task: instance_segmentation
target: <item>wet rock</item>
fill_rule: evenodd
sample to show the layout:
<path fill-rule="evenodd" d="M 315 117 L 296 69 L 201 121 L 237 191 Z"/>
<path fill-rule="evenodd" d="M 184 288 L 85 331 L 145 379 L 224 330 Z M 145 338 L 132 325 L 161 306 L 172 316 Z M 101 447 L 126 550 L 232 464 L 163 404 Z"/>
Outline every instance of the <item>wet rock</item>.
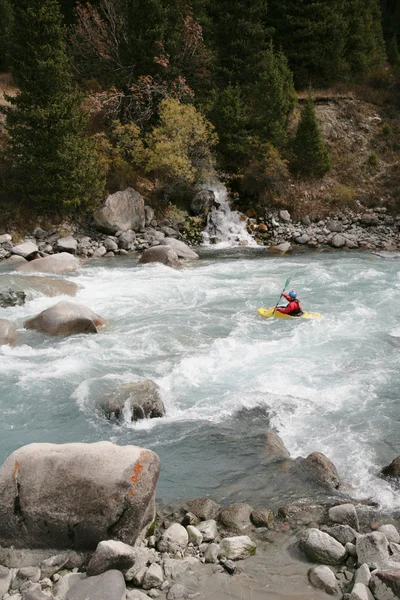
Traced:
<path fill-rule="evenodd" d="M 350 595 L 349 600 L 374 600 L 374 598 L 370 590 L 365 585 L 361 583 L 357 583 L 354 587 Z"/>
<path fill-rule="evenodd" d="M 158 550 L 161 552 L 168 552 L 174 554 L 180 551 L 185 551 L 187 547 L 189 541 L 188 534 L 186 530 L 183 526 L 178 523 L 173 523 L 163 534 L 158 544 Z"/>
<path fill-rule="evenodd" d="M 394 525 L 390 524 L 385 524 L 381 526 L 380 526 L 378 530 L 384 534 L 389 542 L 392 542 L 398 544 L 400 541 L 400 537 L 399 533 Z"/>
<path fill-rule="evenodd" d="M 325 487 L 333 489 L 337 489 L 340 484 L 339 476 L 335 466 L 330 459 L 323 454 L 318 452 L 314 452 L 301 461 L 302 466 L 307 470 L 314 480 Z"/>
<path fill-rule="evenodd" d="M 285 460 L 290 458 L 290 454 L 284 444 L 282 440 L 275 432 L 270 431 L 265 434 L 264 450 L 263 457 L 263 464 L 268 464 Z"/>
<path fill-rule="evenodd" d="M 140 264 L 146 264 L 155 262 L 159 262 L 170 267 L 177 268 L 181 266 L 179 259 L 177 254 L 173 248 L 169 246 L 160 245 L 148 249 L 144 251 L 142 256 L 139 261 Z"/>
<path fill-rule="evenodd" d="M 75 254 L 76 250 L 77 250 L 78 244 L 77 240 L 72 236 L 67 236 L 69 237 L 62 237 L 57 240 L 57 250 L 63 252 L 68 252 L 72 254 Z"/>
<path fill-rule="evenodd" d="M 0 293 L 0 308 L 6 308 L 16 306 L 20 306 L 25 304 L 26 294 L 22 291 L 18 291 L 8 290 Z"/>
<path fill-rule="evenodd" d="M 269 248 L 269 251 L 272 252 L 280 254 L 284 254 L 288 253 L 292 251 L 292 247 L 290 243 L 291 242 L 283 242 Z"/>
<path fill-rule="evenodd" d="M 348 503 L 335 506 L 330 508 L 328 514 L 330 519 L 335 523 L 343 524 L 344 525 L 348 525 L 358 532 L 359 530 L 359 519 L 355 508 L 353 504 Z"/>
<path fill-rule="evenodd" d="M 5 319 L 0 319 L 0 345 L 12 345 L 16 343 L 17 339 L 17 331 L 14 325 L 9 321 Z"/>
<path fill-rule="evenodd" d="M 250 505 L 243 503 L 230 504 L 227 508 L 222 509 L 219 515 L 218 520 L 219 524 L 229 531 L 240 533 L 251 525 L 250 516 L 253 510 L 253 509 Z"/>
<path fill-rule="evenodd" d="M 189 539 L 189 543 L 191 543 L 195 546 L 199 546 L 202 544 L 203 540 L 203 536 L 199 529 L 189 524 L 186 528 L 188 533 Z"/>
<path fill-rule="evenodd" d="M 22 257 L 28 260 L 34 258 L 38 252 L 38 248 L 37 245 L 30 241 L 25 242 L 17 245 L 12 248 L 11 253 Z"/>
<path fill-rule="evenodd" d="M 144 577 L 142 586 L 144 590 L 149 590 L 155 588 L 157 589 L 160 588 L 164 580 L 163 570 L 159 564 L 153 562 L 147 570 Z"/>
<path fill-rule="evenodd" d="M 228 573 L 232 575 L 234 574 L 236 570 L 236 566 L 234 562 L 230 560 L 226 559 L 221 559 L 219 563 L 225 570 Z"/>
<path fill-rule="evenodd" d="M 214 540 L 218 535 L 218 530 L 216 521 L 213 519 L 209 519 L 211 520 L 201 522 L 197 525 L 198 531 L 202 534 L 204 542 L 210 542 Z"/>
<path fill-rule="evenodd" d="M 307 244 L 310 240 L 311 239 L 309 235 L 305 233 L 300 236 L 296 237 L 295 240 L 297 244 L 303 245 Z"/>
<path fill-rule="evenodd" d="M 316 562 L 328 565 L 336 565 L 341 564 L 345 559 L 347 554 L 343 545 L 327 534 L 315 528 L 311 528 L 303 533 L 299 543 L 300 548 L 311 562 Z"/>
<path fill-rule="evenodd" d="M 370 570 L 367 564 L 363 563 L 357 570 L 355 574 L 355 577 L 354 584 L 361 583 L 368 587 L 369 585 L 370 580 L 371 576 Z"/>
<path fill-rule="evenodd" d="M 221 541 L 220 548 L 220 558 L 226 558 L 230 560 L 241 560 L 246 558 L 255 554 L 257 545 L 247 536 L 236 536 L 234 537 L 226 538 Z"/>
<path fill-rule="evenodd" d="M 346 245 L 346 239 L 343 235 L 337 234 L 336 234 L 332 237 L 331 241 L 331 245 L 335 248 L 341 248 Z"/>
<path fill-rule="evenodd" d="M 251 520 L 256 527 L 270 527 L 273 525 L 274 517 L 273 513 L 270 509 L 266 508 L 260 508 L 252 511 L 250 516 Z"/>
<path fill-rule="evenodd" d="M 308 578 L 312 586 L 318 589 L 324 590 L 327 594 L 334 595 L 338 593 L 337 581 L 334 574 L 331 569 L 327 566 L 317 566 L 312 568 L 308 572 Z"/>
<path fill-rule="evenodd" d="M 370 587 L 376 600 L 396 600 L 400 598 L 400 568 L 395 570 L 380 570 L 372 572 L 370 583 Z"/>
<path fill-rule="evenodd" d="M 98 333 L 98 327 L 104 324 L 104 319 L 85 306 L 66 301 L 62 301 L 40 313 L 36 316 L 24 322 L 25 329 L 32 329 L 52 336 L 63 335 L 69 335 L 83 333 Z"/>
<path fill-rule="evenodd" d="M 356 546 L 358 558 L 358 562 L 361 564 L 365 563 L 369 566 L 367 567 L 375 569 L 386 568 L 390 565 L 389 561 L 388 542 L 386 536 L 381 532 L 377 531 L 358 536 Z"/>
<path fill-rule="evenodd" d="M 53 274 L 67 274 L 76 271 L 81 265 L 79 259 L 65 252 L 43 258 L 39 258 L 33 261 L 19 265 L 15 270 L 21 272 L 37 272 Z"/>
<path fill-rule="evenodd" d="M 125 409 L 133 422 L 144 418 L 157 418 L 165 416 L 165 409 L 164 404 L 161 398 L 160 389 L 155 383 L 150 380 L 136 382 L 122 385 L 114 394 L 108 397 L 102 405 L 103 410 L 108 418 L 114 415 L 118 419 L 122 418 Z"/>
<path fill-rule="evenodd" d="M 135 550 L 130 546 L 121 542 L 113 540 L 107 540 L 99 543 L 89 563 L 87 570 L 87 575 L 89 576 L 98 575 L 108 570 L 115 569 L 124 572 L 129 570 L 133 565 L 135 561 Z"/>
<path fill-rule="evenodd" d="M 188 501 L 185 506 L 187 510 L 203 521 L 214 519 L 218 516 L 221 506 L 209 498 L 201 498 Z"/>
<path fill-rule="evenodd" d="M 195 194 L 191 203 L 191 212 L 195 215 L 202 215 L 207 216 L 211 208 L 215 202 L 215 193 L 211 190 L 201 190 Z"/>
<path fill-rule="evenodd" d="M 167 594 L 167 600 L 175 600 L 184 599 L 188 598 L 188 593 L 185 587 L 181 584 L 177 583 L 172 586 L 169 590 Z"/>
<path fill-rule="evenodd" d="M 20 276 L 14 276 L 12 280 L 13 287 L 28 291 L 33 290 L 50 297 L 61 295 L 75 296 L 78 290 L 78 286 L 72 281 L 41 276 L 22 275 Z"/>
<path fill-rule="evenodd" d="M 118 244 L 119 248 L 130 251 L 132 249 L 136 238 L 136 233 L 131 230 L 124 232 L 118 237 Z"/>
<path fill-rule="evenodd" d="M 139 231 L 145 227 L 145 217 L 144 200 L 140 193 L 139 193 L 132 188 L 128 188 L 123 191 L 119 191 L 109 196 L 101 207 L 93 215 L 95 224 L 98 229 L 108 234 L 114 234 L 119 231 L 129 231 L 127 230 Z"/>
<path fill-rule="evenodd" d="M 118 570 L 111 570 L 97 576 L 90 577 L 79 582 L 70 588 L 66 595 L 65 600 L 125 600 L 126 596 L 126 588 L 123 576 Z"/>
<path fill-rule="evenodd" d="M 2 597 L 8 592 L 13 576 L 13 574 L 11 570 L 6 567 L 2 566 L 0 566 L 0 598 L 4 598 Z"/>
<path fill-rule="evenodd" d="M 204 558 L 206 563 L 216 563 L 219 555 L 220 550 L 220 546 L 219 545 L 215 543 L 210 543 L 212 544 L 209 544 L 204 554 Z"/>
<path fill-rule="evenodd" d="M 69 548 L 72 544 L 75 548 L 92 549 L 101 541 L 113 537 L 132 545 L 140 533 L 153 522 L 155 514 L 155 490 L 159 472 L 159 458 L 155 453 L 135 446 L 118 446 L 109 442 L 100 442 L 91 444 L 78 443 L 64 444 L 30 444 L 17 450 L 9 456 L 0 468 L 0 545 L 18 547 Z M 25 527 L 21 529 L 21 518 Z"/>
<path fill-rule="evenodd" d="M 396 478 L 400 477 L 400 456 L 398 456 L 387 466 L 382 469 L 381 474 L 385 477 L 391 477 Z"/>
<path fill-rule="evenodd" d="M 174 238 L 165 237 L 160 243 L 163 245 L 171 246 L 175 251 L 178 257 L 187 260 L 195 260 L 199 259 L 199 255 L 191 249 L 188 245 L 181 241 Z"/>
<path fill-rule="evenodd" d="M 328 534 L 344 545 L 348 543 L 355 543 L 356 539 L 359 535 L 353 528 L 348 525 L 336 525 L 332 527 L 326 527 L 328 526 L 321 527 L 321 530 Z"/>

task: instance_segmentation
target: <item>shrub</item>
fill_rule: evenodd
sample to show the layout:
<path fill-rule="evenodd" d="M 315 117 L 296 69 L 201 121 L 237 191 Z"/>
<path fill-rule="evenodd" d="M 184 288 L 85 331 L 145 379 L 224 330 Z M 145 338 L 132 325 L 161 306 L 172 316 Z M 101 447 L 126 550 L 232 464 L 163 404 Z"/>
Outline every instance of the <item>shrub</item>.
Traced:
<path fill-rule="evenodd" d="M 350 186 L 342 184 L 336 184 L 331 190 L 330 195 L 331 203 L 332 207 L 341 208 L 348 208 L 355 209 L 357 205 L 356 202 L 356 189 Z"/>
<path fill-rule="evenodd" d="M 278 150 L 272 144 L 268 143 L 258 147 L 254 152 L 254 157 L 248 166 L 243 170 L 241 187 L 243 192 L 251 196 L 256 196 L 260 205 L 265 205 L 278 197 L 281 197 L 287 193 L 290 179 L 287 165 L 287 161 L 281 158 Z"/>
<path fill-rule="evenodd" d="M 376 153 L 371 153 L 368 158 L 367 161 L 367 165 L 370 167 L 374 168 L 378 166 L 379 164 L 379 159 Z"/>

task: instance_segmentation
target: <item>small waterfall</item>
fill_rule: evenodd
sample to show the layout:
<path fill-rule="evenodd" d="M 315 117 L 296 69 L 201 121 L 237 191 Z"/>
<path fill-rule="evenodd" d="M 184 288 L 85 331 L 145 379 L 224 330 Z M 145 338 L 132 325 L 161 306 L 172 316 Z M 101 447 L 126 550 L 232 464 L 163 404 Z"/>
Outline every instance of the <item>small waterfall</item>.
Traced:
<path fill-rule="evenodd" d="M 226 188 L 222 183 L 217 183 L 206 187 L 213 191 L 215 196 L 215 204 L 218 206 L 213 206 L 208 216 L 206 228 L 203 233 L 203 244 L 208 245 L 213 244 L 220 248 L 234 246 L 258 246 L 254 239 L 248 232 L 246 226 L 246 222 L 242 220 L 239 212 L 231 210 L 228 199 L 228 193 Z"/>

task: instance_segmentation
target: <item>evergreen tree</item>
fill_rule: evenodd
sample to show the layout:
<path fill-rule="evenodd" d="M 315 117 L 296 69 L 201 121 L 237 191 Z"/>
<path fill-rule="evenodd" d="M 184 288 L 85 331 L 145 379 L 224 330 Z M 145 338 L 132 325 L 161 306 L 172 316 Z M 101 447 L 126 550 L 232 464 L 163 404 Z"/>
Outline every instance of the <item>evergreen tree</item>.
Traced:
<path fill-rule="evenodd" d="M 331 167 L 328 149 L 323 140 L 312 97 L 309 96 L 303 110 L 294 141 L 293 147 L 294 159 L 292 164 L 292 168 L 295 173 L 306 177 L 319 178 L 323 176 Z"/>
<path fill-rule="evenodd" d="M 400 61 L 400 3 L 396 0 L 381 0 L 381 5 L 383 28 L 385 38 L 386 48 L 388 59 L 392 64 L 398 64 Z"/>
<path fill-rule="evenodd" d="M 13 17 L 12 8 L 10 0 L 0 0 L 0 71 L 6 71 L 8 67 L 9 59 L 9 52 L 10 36 L 12 25 L 12 21 Z"/>
<path fill-rule="evenodd" d="M 96 156 L 91 145 L 85 137 L 88 115 L 82 108 L 82 97 L 73 84 L 69 61 L 66 52 L 61 14 L 57 0 L 18 0 L 14 9 L 15 16 L 12 33 L 12 73 L 20 90 L 15 98 L 9 98 L 12 106 L 7 111 L 7 128 L 9 136 L 7 155 L 13 166 L 14 188 L 21 196 L 37 205 L 46 205 L 54 209 L 67 206 L 78 206 L 98 199 L 105 183 L 100 175 Z"/>

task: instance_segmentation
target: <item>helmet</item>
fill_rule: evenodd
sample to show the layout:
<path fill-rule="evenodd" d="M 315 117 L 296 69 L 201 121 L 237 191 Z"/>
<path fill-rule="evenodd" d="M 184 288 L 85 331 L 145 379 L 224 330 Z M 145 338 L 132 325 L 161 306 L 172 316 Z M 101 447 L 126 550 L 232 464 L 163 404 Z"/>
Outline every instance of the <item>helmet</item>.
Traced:
<path fill-rule="evenodd" d="M 297 295 L 296 292 L 292 291 L 288 294 L 292 299 L 296 299 Z"/>

